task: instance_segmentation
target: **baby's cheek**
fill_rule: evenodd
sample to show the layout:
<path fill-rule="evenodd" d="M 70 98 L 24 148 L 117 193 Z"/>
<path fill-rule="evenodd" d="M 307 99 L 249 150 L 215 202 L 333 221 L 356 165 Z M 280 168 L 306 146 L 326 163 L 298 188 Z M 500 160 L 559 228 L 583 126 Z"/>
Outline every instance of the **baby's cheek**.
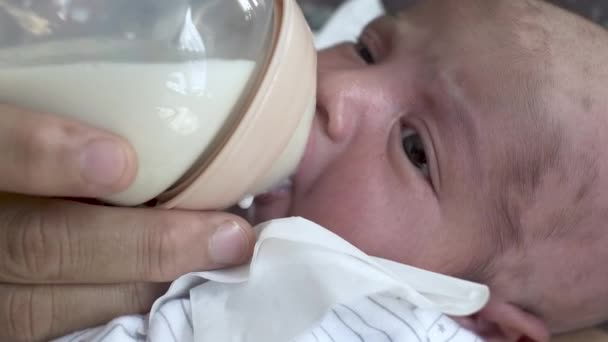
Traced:
<path fill-rule="evenodd" d="M 346 232 L 350 237 L 351 242 L 368 254 L 408 264 L 416 266 L 424 266 L 429 264 L 424 261 L 426 255 L 437 248 L 437 241 L 441 234 L 437 229 L 438 223 L 437 216 L 430 205 L 425 206 L 424 203 L 417 203 L 404 206 L 387 204 L 377 208 L 376 212 L 370 214 L 370 223 L 366 228 L 361 227 L 357 232 Z"/>

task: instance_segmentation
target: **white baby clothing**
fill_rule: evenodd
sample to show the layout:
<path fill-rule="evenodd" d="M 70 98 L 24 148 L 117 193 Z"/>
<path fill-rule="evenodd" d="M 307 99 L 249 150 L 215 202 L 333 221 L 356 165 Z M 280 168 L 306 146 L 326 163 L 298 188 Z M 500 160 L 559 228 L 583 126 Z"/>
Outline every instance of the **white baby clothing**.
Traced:
<path fill-rule="evenodd" d="M 490 290 L 485 286 L 418 269 L 386 260 L 368 256 L 341 238 L 320 226 L 301 218 L 288 218 L 268 222 L 255 228 L 258 238 L 251 264 L 231 269 L 188 274 L 174 282 L 168 292 L 155 303 L 149 315 L 118 318 L 107 325 L 69 335 L 56 340 L 62 342 L 91 341 L 102 342 L 159 341 L 234 342 L 326 341 L 331 342 L 359 341 L 364 342 L 387 341 L 391 342 L 480 341 L 475 335 L 460 327 L 446 315 L 462 316 L 473 314 L 486 305 Z"/>
<path fill-rule="evenodd" d="M 478 342 L 482 341 L 470 332 L 458 326 L 455 322 L 444 315 L 436 312 L 414 308 L 394 297 L 382 296 L 369 296 L 350 304 L 341 304 L 331 309 L 318 324 L 294 340 L 298 342 L 336 342 L 343 341 L 366 342 L 404 342 L 408 341 L 441 342 Z M 158 313 L 157 320 L 152 323 L 152 329 L 147 329 L 147 316 L 130 316 L 118 318 L 107 325 L 67 336 L 58 340 L 62 342 L 75 342 L 84 341 L 105 342 L 122 341 L 127 342 L 150 341 L 183 342 L 194 341 L 189 299 L 182 298 L 173 300 L 165 304 Z"/>

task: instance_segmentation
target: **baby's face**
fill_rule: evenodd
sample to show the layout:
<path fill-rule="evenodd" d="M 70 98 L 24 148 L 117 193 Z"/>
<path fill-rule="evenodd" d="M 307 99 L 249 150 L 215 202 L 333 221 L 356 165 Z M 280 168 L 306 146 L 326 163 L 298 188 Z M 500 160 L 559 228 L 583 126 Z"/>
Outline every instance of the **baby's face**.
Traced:
<path fill-rule="evenodd" d="M 595 145 L 582 140 L 600 126 L 585 126 L 585 135 L 572 113 L 586 112 L 589 116 L 597 104 L 592 97 L 577 96 L 587 90 L 576 84 L 585 80 L 574 59 L 589 60 L 577 52 L 562 55 L 560 39 L 577 41 L 580 32 L 574 29 L 555 35 L 547 18 L 565 16 L 542 2 L 505 0 L 489 1 L 428 0 L 394 17 L 384 17 L 370 24 L 361 35 L 359 44 L 346 43 L 319 53 L 319 81 L 317 113 L 305 156 L 290 188 L 257 201 L 257 220 L 288 216 L 302 216 L 327 227 L 367 253 L 435 271 L 481 280 L 488 278 L 495 255 L 533 235 L 550 235 L 551 231 L 535 230 L 562 208 L 572 205 L 560 202 L 565 196 L 582 198 L 589 189 L 570 179 L 562 167 L 570 146 L 583 142 L 587 148 Z M 583 19 L 568 18 L 561 26 L 569 25 Z"/>
<path fill-rule="evenodd" d="M 477 266 L 477 262 L 496 247 L 489 243 L 487 213 L 491 210 L 488 198 L 493 190 L 492 166 L 500 164 L 507 150 L 504 146 L 517 132 L 508 119 L 535 90 L 526 86 L 535 79 L 527 74 L 536 66 L 510 65 L 508 60 L 519 52 L 512 51 L 518 37 L 484 20 L 485 13 L 497 4 L 478 9 L 459 1 L 424 1 L 425 5 L 392 17 L 384 17 L 370 24 L 361 35 L 359 44 L 343 44 L 319 53 L 319 81 L 317 113 L 308 147 L 291 190 L 256 203 L 259 220 L 290 215 L 306 217 L 332 230 L 368 253 L 437 271 L 459 274 Z"/>

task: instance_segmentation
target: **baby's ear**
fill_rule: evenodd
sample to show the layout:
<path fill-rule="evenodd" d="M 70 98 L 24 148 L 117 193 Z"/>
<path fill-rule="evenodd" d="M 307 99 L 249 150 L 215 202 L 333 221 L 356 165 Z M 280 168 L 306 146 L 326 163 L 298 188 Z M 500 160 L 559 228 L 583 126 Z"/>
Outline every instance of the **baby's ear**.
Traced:
<path fill-rule="evenodd" d="M 514 305 L 497 298 L 491 298 L 489 302 L 483 310 L 472 316 L 464 318 L 456 318 L 456 321 L 465 328 L 475 333 L 485 341 L 490 342 L 548 342 L 550 339 L 550 334 L 546 325 L 542 320 Z"/>

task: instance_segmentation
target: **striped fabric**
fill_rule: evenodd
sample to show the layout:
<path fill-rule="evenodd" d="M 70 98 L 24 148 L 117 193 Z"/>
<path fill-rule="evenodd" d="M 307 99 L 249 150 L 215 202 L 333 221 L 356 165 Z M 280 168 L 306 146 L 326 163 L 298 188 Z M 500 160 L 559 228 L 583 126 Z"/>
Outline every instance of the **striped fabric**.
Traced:
<path fill-rule="evenodd" d="M 318 323 L 292 341 L 296 342 L 476 342 L 481 340 L 444 315 L 436 312 L 418 309 L 400 298 L 384 295 L 366 297 L 348 304 L 340 304 L 330 310 Z M 56 340 L 58 342 L 137 342 L 141 341 L 160 342 L 187 342 L 194 341 L 192 315 L 189 299 L 182 298 L 165 303 L 148 326 L 148 316 L 131 316 L 118 318 L 104 326 L 76 333 Z"/>

